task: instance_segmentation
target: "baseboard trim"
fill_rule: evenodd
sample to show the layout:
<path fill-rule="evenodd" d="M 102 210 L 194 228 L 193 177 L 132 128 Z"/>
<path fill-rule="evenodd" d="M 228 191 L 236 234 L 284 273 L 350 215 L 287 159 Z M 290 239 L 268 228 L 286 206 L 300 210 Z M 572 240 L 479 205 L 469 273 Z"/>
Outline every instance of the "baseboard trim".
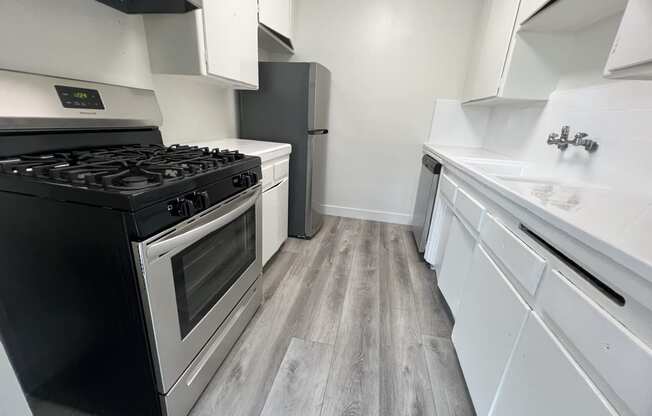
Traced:
<path fill-rule="evenodd" d="M 375 221 L 398 224 L 407 225 L 411 224 L 412 216 L 408 214 L 397 213 L 393 212 L 371 210 L 331 205 L 321 205 L 322 212 L 327 215 Z"/>

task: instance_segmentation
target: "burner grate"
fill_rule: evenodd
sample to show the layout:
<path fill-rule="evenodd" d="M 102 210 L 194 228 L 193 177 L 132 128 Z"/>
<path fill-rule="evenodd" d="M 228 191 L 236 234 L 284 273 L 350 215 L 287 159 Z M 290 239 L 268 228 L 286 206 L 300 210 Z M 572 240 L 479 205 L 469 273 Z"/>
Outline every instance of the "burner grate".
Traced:
<path fill-rule="evenodd" d="M 84 149 L 47 154 L 29 155 L 0 160 L 0 173 L 32 177 L 83 187 L 91 187 L 115 190 L 134 190 L 152 188 L 171 182 L 220 169 L 246 157 L 237 151 L 202 148 L 185 145 L 175 145 L 168 147 L 156 145 L 132 145 Z"/>

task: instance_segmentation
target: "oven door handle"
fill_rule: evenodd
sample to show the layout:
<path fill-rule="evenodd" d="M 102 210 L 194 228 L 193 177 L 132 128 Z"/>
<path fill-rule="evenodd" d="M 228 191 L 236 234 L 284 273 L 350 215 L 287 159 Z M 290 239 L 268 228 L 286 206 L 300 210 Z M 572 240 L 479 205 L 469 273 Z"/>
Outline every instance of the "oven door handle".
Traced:
<path fill-rule="evenodd" d="M 244 213 L 253 206 L 254 206 L 259 197 L 258 191 L 239 205 L 231 210 L 227 213 L 207 223 L 187 231 L 182 234 L 159 241 L 151 245 L 147 249 L 147 258 L 154 259 L 176 248 L 191 244 L 197 241 L 228 224 Z"/>

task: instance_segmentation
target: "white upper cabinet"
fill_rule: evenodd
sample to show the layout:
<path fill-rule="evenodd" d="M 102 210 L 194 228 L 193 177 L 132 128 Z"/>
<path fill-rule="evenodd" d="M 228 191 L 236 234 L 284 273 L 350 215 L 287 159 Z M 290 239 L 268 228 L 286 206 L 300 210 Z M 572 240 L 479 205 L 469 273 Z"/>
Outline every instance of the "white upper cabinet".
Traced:
<path fill-rule="evenodd" d="M 144 18 L 148 41 L 152 73 L 202 77 L 206 80 L 241 89 L 258 89 L 258 25 L 256 0 L 204 0 L 202 9 L 183 14 L 170 14 L 146 15 Z"/>
<path fill-rule="evenodd" d="M 470 64 L 468 69 L 464 92 L 464 101 L 470 101 L 496 97 L 499 93 L 500 83 L 514 29 L 519 6 L 520 0 L 486 0 L 479 21 L 479 25 L 476 33 L 475 44 Z"/>
<path fill-rule="evenodd" d="M 533 16 L 543 9 L 543 8 L 554 0 L 523 0 L 521 6 L 521 12 L 519 15 L 519 23 L 523 23 L 528 20 Z"/>
<path fill-rule="evenodd" d="M 485 0 L 476 34 L 475 47 L 468 70 L 463 96 L 464 103 L 492 104 L 516 101 L 545 101 L 557 87 L 561 74 L 569 69 L 568 64 L 573 53 L 574 33 L 583 30 L 602 19 L 622 11 L 625 0 L 541 0 Z M 605 52 L 611 45 L 605 45 Z"/>
<path fill-rule="evenodd" d="M 258 40 L 256 20 L 257 12 L 257 5 L 255 0 L 213 0 L 204 2 L 204 22 L 207 70 L 210 75 L 229 79 L 252 86 L 258 86 Z"/>
<path fill-rule="evenodd" d="M 622 20 L 608 60 L 605 71 L 605 77 L 612 78 L 643 79 L 652 80 L 652 2 L 648 0 L 629 0 L 625 13 Z"/>
<path fill-rule="evenodd" d="M 522 0 L 522 12 L 519 12 L 519 22 L 522 26 L 520 30 L 543 32 L 576 32 L 592 25 L 605 18 L 623 11 L 628 1 L 626 0 Z"/>
<path fill-rule="evenodd" d="M 555 88 L 559 79 L 559 65 L 566 60 L 569 42 L 558 34 L 538 33 L 519 33 L 520 23 L 524 16 L 542 7 L 541 0 L 485 0 L 476 34 L 475 47 L 467 74 L 463 97 L 465 103 L 491 104 L 514 101 L 538 101 L 547 100 L 549 95 Z"/>
<path fill-rule="evenodd" d="M 292 0 L 259 0 L 259 22 L 263 25 L 280 35 L 288 39 L 292 39 L 293 32 L 292 28 L 293 20 L 293 7 Z"/>
<path fill-rule="evenodd" d="M 258 8 L 259 30 L 258 32 L 260 48 L 271 53 L 289 55 L 294 54 L 293 43 L 293 23 L 294 17 L 293 0 L 259 0 Z"/>

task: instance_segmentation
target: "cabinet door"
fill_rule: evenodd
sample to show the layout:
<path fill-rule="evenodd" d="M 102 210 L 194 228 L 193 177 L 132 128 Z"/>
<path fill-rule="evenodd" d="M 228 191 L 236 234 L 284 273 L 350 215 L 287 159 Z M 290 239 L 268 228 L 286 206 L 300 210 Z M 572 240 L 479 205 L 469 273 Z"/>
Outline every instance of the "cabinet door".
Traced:
<path fill-rule="evenodd" d="M 652 38 L 652 3 L 648 0 L 629 0 L 625 13 L 623 17 L 606 66 L 606 76 L 638 79 L 652 79 Z"/>
<path fill-rule="evenodd" d="M 205 0 L 203 4 L 206 59 L 208 74 L 246 84 L 253 87 L 258 87 L 258 31 L 257 4 L 256 0 Z"/>
<path fill-rule="evenodd" d="M 530 310 L 501 272 L 489 257 L 482 247 L 477 247 L 473 256 L 464 295 L 453 331 L 452 337 L 477 415 L 487 415 L 496 393 L 502 376 L 517 339 Z"/>
<path fill-rule="evenodd" d="M 532 17 L 545 7 L 549 3 L 556 1 L 557 0 L 521 0 L 520 11 L 518 20 L 520 25 Z"/>
<path fill-rule="evenodd" d="M 499 86 L 504 66 L 506 61 L 518 11 L 520 0 L 485 0 L 483 10 L 479 19 L 479 25 L 476 33 L 475 44 L 471 61 L 468 70 L 464 93 L 464 101 L 470 101 L 497 96 L 499 92 Z"/>
<path fill-rule="evenodd" d="M 292 25 L 293 11 L 292 0 L 260 0 L 259 5 L 259 18 L 260 22 L 269 28 L 283 36 L 290 39 L 292 38 Z"/>
<path fill-rule="evenodd" d="M 453 216 L 449 231 L 440 273 L 438 277 L 438 286 L 448 304 L 452 314 L 456 318 L 459 308 L 460 300 L 465 282 L 467 278 L 470 264 L 469 260 L 472 256 L 475 245 L 475 239 L 464 226 L 457 217 Z"/>
<path fill-rule="evenodd" d="M 580 415 L 603 416 L 615 416 L 616 414 L 577 364 L 536 314 L 532 313 L 526 323 L 505 375 L 504 380 L 491 412 L 492 416 L 526 415 L 531 416 L 575 416 Z"/>
<path fill-rule="evenodd" d="M 263 193 L 263 266 L 273 256 L 287 238 L 288 234 L 288 203 L 289 181 L 287 178 L 281 182 Z"/>

